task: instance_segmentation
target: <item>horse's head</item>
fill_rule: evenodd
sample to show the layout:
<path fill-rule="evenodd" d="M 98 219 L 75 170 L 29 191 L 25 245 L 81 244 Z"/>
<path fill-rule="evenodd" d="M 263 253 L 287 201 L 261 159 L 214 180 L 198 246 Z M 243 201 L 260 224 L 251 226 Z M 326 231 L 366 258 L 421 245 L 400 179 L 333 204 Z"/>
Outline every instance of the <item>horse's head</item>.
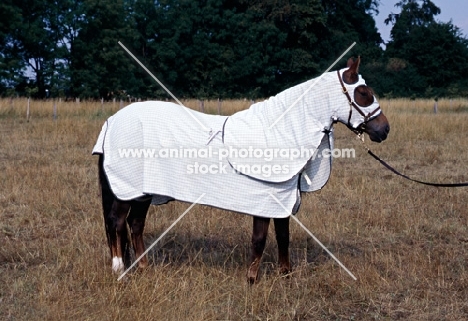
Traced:
<path fill-rule="evenodd" d="M 346 95 L 350 108 L 348 117 L 338 118 L 338 121 L 343 123 L 356 133 L 367 133 L 372 141 L 377 142 L 381 142 L 386 139 L 391 127 L 386 117 L 383 113 L 371 88 L 367 86 L 358 72 L 360 62 L 360 58 L 354 61 L 351 57 L 348 61 L 348 65 L 346 70 L 342 72 L 338 71 L 338 76 L 343 92 Z"/>

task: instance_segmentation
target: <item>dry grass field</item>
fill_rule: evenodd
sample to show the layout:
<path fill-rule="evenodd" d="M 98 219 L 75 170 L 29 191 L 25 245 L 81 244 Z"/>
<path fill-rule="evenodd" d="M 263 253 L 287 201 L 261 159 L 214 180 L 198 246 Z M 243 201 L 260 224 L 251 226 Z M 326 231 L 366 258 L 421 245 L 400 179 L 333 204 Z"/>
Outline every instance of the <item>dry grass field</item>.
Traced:
<path fill-rule="evenodd" d="M 111 272 L 110 255 L 106 244 L 97 179 L 97 157 L 91 156 L 91 151 L 104 120 L 120 108 L 116 103 L 57 103 L 57 118 L 53 118 L 53 101 L 31 101 L 30 120 L 26 121 L 26 100 L 0 100 L 0 320 L 468 320 L 468 188 L 435 188 L 412 183 L 392 174 L 369 156 L 351 132 L 341 125 L 336 125 L 336 148 L 356 148 L 356 159 L 335 159 L 330 181 L 323 190 L 305 195 L 298 217 L 359 279 L 354 281 L 295 223 L 291 221 L 291 252 L 293 271 L 289 278 L 278 276 L 276 268 L 276 246 L 271 228 L 258 285 L 249 286 L 246 281 L 252 221 L 248 216 L 196 205 L 167 236 L 150 251 L 150 268 L 140 273 L 132 272 L 120 283 Z M 434 101 L 382 100 L 381 104 L 391 123 L 391 134 L 383 144 L 368 143 L 374 152 L 411 177 L 437 182 L 468 182 L 468 100 L 440 100 L 438 114 L 433 113 Z M 145 241 L 149 246 L 190 204 L 174 202 L 160 207 L 151 207 L 145 232 Z M 249 105 L 246 101 L 226 102 L 222 106 L 222 114 L 230 114 Z M 205 111 L 217 113 L 217 102 L 205 102 Z M 194 108 L 198 108 L 198 102 L 187 102 Z"/>

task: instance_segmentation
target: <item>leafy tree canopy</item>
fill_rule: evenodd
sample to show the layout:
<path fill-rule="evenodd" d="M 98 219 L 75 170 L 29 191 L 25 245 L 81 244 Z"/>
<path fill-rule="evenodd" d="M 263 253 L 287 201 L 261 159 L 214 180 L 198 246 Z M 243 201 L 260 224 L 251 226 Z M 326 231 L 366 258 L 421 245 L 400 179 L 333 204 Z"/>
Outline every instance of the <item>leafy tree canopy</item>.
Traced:
<path fill-rule="evenodd" d="M 363 56 L 362 72 L 378 94 L 385 96 L 419 96 L 464 95 L 467 91 L 463 73 L 468 60 L 467 41 L 451 22 L 443 23 L 434 20 L 441 10 L 429 0 L 401 0 L 395 7 L 401 12 L 389 15 L 386 22 L 393 25 L 390 41 L 384 50 L 373 16 L 378 13 L 379 0 L 251 0 L 99 0 L 5 0 L 0 5 L 0 93 L 4 95 L 13 93 L 45 97 L 47 92 L 55 96 L 66 96 L 90 98 L 125 98 L 129 96 L 145 98 L 168 98 L 167 94 L 118 45 L 119 40 L 134 53 L 177 97 L 204 98 L 266 97 L 305 80 L 320 75 L 353 41 L 358 42 L 352 53 Z M 23 78 L 25 71 L 35 76 L 32 80 Z M 345 66 L 343 60 L 337 68 Z"/>
<path fill-rule="evenodd" d="M 450 22 L 446 23 L 436 22 L 435 17 L 442 11 L 429 0 L 420 1 L 412 0 L 405 0 L 396 4 L 402 10 L 400 14 L 390 14 L 385 22 L 393 24 L 391 35 L 391 40 L 387 45 L 385 55 L 387 63 L 386 68 L 387 75 L 395 82 L 388 86 L 393 89 L 393 94 L 399 96 L 418 96 L 431 97 L 453 95 L 466 95 L 466 89 L 459 88 L 464 79 L 463 71 L 468 67 L 468 41 L 462 35 L 459 29 Z"/>

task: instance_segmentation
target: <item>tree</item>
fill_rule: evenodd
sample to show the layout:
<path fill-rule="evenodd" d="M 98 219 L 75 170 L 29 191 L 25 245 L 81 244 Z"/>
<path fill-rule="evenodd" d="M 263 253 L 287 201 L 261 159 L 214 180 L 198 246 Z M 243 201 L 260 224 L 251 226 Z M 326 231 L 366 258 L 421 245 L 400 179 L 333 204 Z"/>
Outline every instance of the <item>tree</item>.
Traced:
<path fill-rule="evenodd" d="M 321 34 L 325 29 L 325 18 L 320 1 L 277 1 L 271 0 L 269 1 L 248 1 L 247 14 L 252 15 L 249 29 L 245 30 L 246 34 L 253 33 L 254 43 L 247 45 L 254 50 L 251 54 L 261 53 L 260 59 L 262 59 L 264 65 L 257 73 L 257 82 L 261 84 L 263 89 L 260 93 L 264 97 L 278 92 L 286 88 L 317 75 L 321 71 L 319 43 Z M 242 46 L 243 42 L 237 45 Z"/>
<path fill-rule="evenodd" d="M 17 48 L 18 44 L 13 35 L 13 30 L 20 28 L 21 22 L 21 14 L 19 6 L 14 5 L 12 0 L 5 0 L 0 3 L 0 94 L 4 93 L 7 89 L 15 86 L 24 80 L 20 78 L 21 71 L 24 67 L 24 63 L 17 57 Z"/>
<path fill-rule="evenodd" d="M 138 94 L 140 82 L 134 72 L 136 68 L 133 61 L 129 60 L 122 48 L 118 44 L 119 40 L 124 44 L 132 43 L 132 39 L 136 37 L 133 27 L 134 23 L 129 5 L 133 2 L 107 0 L 97 1 L 85 0 L 84 5 L 84 13 L 85 19 L 79 33 L 74 39 L 72 50 L 70 54 L 72 67 L 71 74 L 71 95 L 80 97 L 103 98 L 122 98 L 127 95 L 134 96 Z"/>
<path fill-rule="evenodd" d="M 86 21 L 85 8 L 83 0 L 53 0 L 52 3 L 54 12 L 53 17 L 50 23 L 53 28 L 60 35 L 57 39 L 56 48 L 59 58 L 56 65 L 56 69 L 51 86 L 51 90 L 54 95 L 61 96 L 70 95 L 70 89 L 73 83 L 71 71 L 74 69 L 72 57 L 72 53 L 74 49 L 75 42 Z"/>
<path fill-rule="evenodd" d="M 394 25 L 391 32 L 391 40 L 387 45 L 386 55 L 388 62 L 386 70 L 391 78 L 395 80 L 391 87 L 395 88 L 394 93 L 398 95 L 419 95 L 430 97 L 448 94 L 447 88 L 452 88 L 451 95 L 455 94 L 453 89 L 458 87 L 457 83 L 464 80 L 464 71 L 468 66 L 468 42 L 461 34 L 460 30 L 451 23 L 444 23 L 436 22 L 434 16 L 442 12 L 429 0 L 420 1 L 410 0 L 405 0 L 396 4 L 402 10 L 400 14 L 390 14 L 386 22 Z M 400 67 L 396 69 L 391 66 L 396 61 L 400 61 Z"/>
<path fill-rule="evenodd" d="M 16 29 L 10 29 L 11 37 L 7 46 L 10 46 L 10 52 L 20 63 L 22 68 L 28 67 L 35 75 L 35 82 L 36 92 L 38 97 L 45 97 L 47 86 L 54 73 L 55 62 L 58 57 L 55 45 L 57 41 L 58 35 L 56 31 L 52 27 L 50 23 L 53 18 L 51 7 L 49 1 L 41 1 L 23 0 L 15 2 L 16 12 L 20 14 L 20 19 L 16 23 Z"/>
<path fill-rule="evenodd" d="M 73 21 L 78 21 L 84 19 L 79 9 L 83 1 L 61 0 L 46 0 L 42 1 L 26 0 L 13 1 L 7 0 L 0 3 L 0 63 L 2 72 L 0 72 L 1 82 L 9 87 L 15 87 L 17 92 L 23 94 L 33 92 L 35 97 L 46 97 L 46 92 L 58 95 L 60 90 L 68 86 L 69 80 L 68 72 L 70 68 L 69 54 L 74 35 L 76 35 L 79 29 Z M 32 75 L 33 79 L 31 81 L 24 76 L 25 74 Z"/>
<path fill-rule="evenodd" d="M 353 51 L 364 57 L 364 62 L 369 63 L 381 57 L 382 53 L 380 46 L 382 40 L 373 18 L 373 14 L 378 14 L 378 1 L 374 0 L 354 0 L 344 1 L 322 0 L 322 5 L 326 15 L 326 22 L 327 30 L 323 35 L 321 41 L 324 45 L 326 50 L 326 55 L 335 56 L 354 41 L 358 43 Z"/>
<path fill-rule="evenodd" d="M 183 96 L 212 97 L 248 97 L 252 98 L 268 96 L 317 73 L 320 69 L 318 61 L 317 49 L 318 34 L 324 27 L 324 19 L 319 0 L 297 1 L 293 4 L 288 1 L 231 1 L 221 0 L 199 1 L 184 1 L 166 0 L 157 3 L 155 12 L 145 9 L 156 17 L 154 22 L 145 21 L 145 26 L 140 27 L 149 37 L 142 41 L 139 52 L 145 52 L 145 58 L 171 87 L 176 88 Z"/>
<path fill-rule="evenodd" d="M 56 95 L 97 98 L 122 98 L 128 95 L 145 98 L 154 97 L 164 98 L 169 96 L 117 45 L 119 40 L 133 51 L 176 96 L 206 98 L 266 97 L 320 74 L 333 62 L 338 55 L 354 41 L 358 43 L 353 52 L 364 57 L 363 72 L 386 69 L 382 58 L 381 39 L 372 16 L 378 9 L 378 0 L 296 0 L 236 0 L 115 0 L 40 0 L 5 0 L 0 6 L 5 19 L 0 22 L 0 61 L 3 70 L 12 69 L 20 76 L 28 64 L 35 77 L 33 87 L 38 88 L 38 97 L 44 97 L 46 88 Z M 14 82 L 9 74 L 0 72 L 4 84 Z M 406 72 L 417 69 L 407 61 L 395 55 L 405 63 Z M 378 73 L 369 73 L 369 77 L 377 77 Z"/>

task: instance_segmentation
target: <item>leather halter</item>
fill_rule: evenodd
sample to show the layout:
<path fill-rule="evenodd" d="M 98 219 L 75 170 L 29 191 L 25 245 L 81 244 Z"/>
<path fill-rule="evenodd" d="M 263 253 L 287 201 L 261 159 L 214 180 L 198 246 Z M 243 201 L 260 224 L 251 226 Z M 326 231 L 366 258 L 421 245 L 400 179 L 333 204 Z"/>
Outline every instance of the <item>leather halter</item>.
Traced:
<path fill-rule="evenodd" d="M 354 102 L 349 93 L 343 81 L 339 71 L 337 71 L 338 76 L 340 83 L 341 84 L 343 93 L 345 94 L 348 100 L 349 106 L 350 104 L 350 109 L 347 126 L 352 130 L 356 132 L 362 133 L 364 130 L 367 123 L 375 117 L 371 117 L 373 116 L 381 109 L 379 105 L 375 110 L 374 110 L 366 115 L 358 105 Z M 350 124 L 352 113 L 353 108 L 357 111 L 364 117 L 364 121 L 356 128 L 355 128 Z"/>

